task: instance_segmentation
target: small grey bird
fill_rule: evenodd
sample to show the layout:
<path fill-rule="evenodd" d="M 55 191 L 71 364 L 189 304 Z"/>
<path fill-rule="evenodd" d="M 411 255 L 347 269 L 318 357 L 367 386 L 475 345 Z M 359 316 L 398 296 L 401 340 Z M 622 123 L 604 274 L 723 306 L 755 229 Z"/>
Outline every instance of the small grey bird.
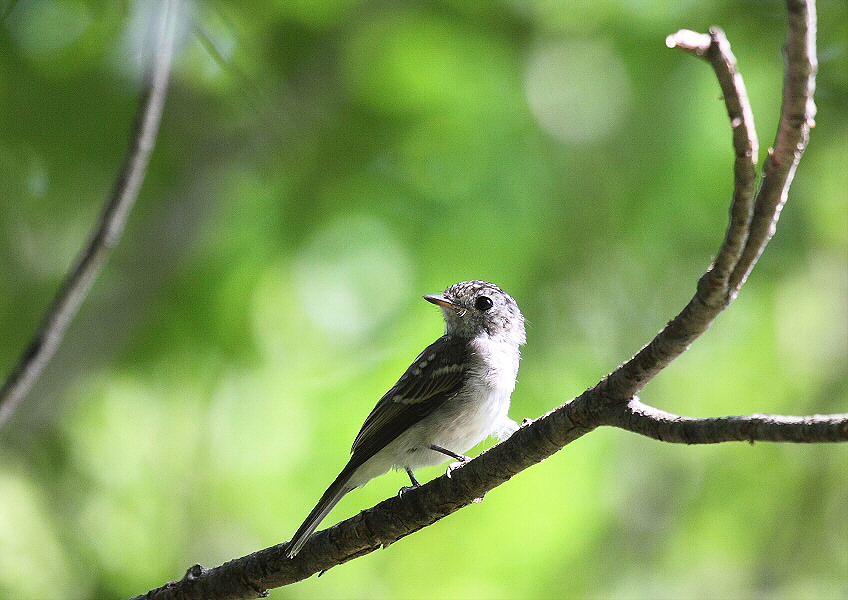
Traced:
<path fill-rule="evenodd" d="M 427 295 L 423 298 L 441 307 L 446 323 L 446 332 L 419 355 L 398 381 L 380 400 L 365 421 L 353 444 L 351 458 L 294 535 L 288 546 L 287 557 L 294 557 L 320 523 L 344 495 L 392 468 L 406 470 L 414 487 L 420 486 L 414 475 L 416 469 L 443 463 L 450 458 L 463 462 L 468 459 L 462 454 L 493 434 L 503 440 L 519 427 L 507 415 L 519 365 L 519 346 L 525 343 L 524 318 L 512 297 L 492 283 L 475 280 L 453 284 L 443 294 Z"/>

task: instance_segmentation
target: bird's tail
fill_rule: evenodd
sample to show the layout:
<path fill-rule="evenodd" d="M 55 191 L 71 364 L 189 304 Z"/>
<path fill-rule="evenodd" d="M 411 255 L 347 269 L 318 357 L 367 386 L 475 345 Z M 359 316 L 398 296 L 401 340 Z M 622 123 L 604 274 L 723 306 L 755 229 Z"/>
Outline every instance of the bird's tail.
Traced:
<path fill-rule="evenodd" d="M 288 545 L 286 552 L 287 558 L 293 558 L 300 550 L 317 527 L 343 496 L 357 487 L 350 484 L 351 477 L 359 464 L 354 464 L 352 460 L 342 471 L 324 493 L 316 505 L 295 533 Z"/>

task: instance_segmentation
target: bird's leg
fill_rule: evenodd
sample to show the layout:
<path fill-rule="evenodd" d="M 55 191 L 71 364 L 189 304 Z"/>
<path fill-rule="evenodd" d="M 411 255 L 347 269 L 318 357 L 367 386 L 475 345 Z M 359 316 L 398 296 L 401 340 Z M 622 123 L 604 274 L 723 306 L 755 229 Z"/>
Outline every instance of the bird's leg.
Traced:
<path fill-rule="evenodd" d="M 458 462 L 451 463 L 448 467 L 447 474 L 450 478 L 451 471 L 462 466 L 466 462 L 471 459 L 465 456 L 434 444 L 429 445 L 430 450 L 441 453 L 456 460 Z M 402 498 L 405 493 L 413 489 L 420 487 L 421 485 L 410 468 L 406 467 L 405 469 L 411 481 L 412 485 L 401 488 L 398 494 Z"/>
<path fill-rule="evenodd" d="M 461 463 L 464 463 L 470 459 L 466 456 L 462 455 L 437 445 L 431 444 L 429 447 L 429 449 L 446 455 L 453 458 Z"/>
<path fill-rule="evenodd" d="M 415 489 L 421 486 L 420 482 L 416 478 L 411 468 L 407 467 L 405 469 L 411 481 L 412 485 L 402 487 L 399 491 L 398 496 L 402 498 L 405 493 L 413 489 Z"/>
<path fill-rule="evenodd" d="M 432 450 L 439 452 L 454 458 L 457 461 L 449 464 L 446 473 L 447 477 L 451 479 L 451 474 L 454 470 L 462 467 L 470 458 L 466 456 L 458 454 L 439 446 L 433 444 L 428 447 Z M 474 499 L 475 504 L 483 501 L 483 497 Z"/>
<path fill-rule="evenodd" d="M 464 465 L 469 459 L 468 457 L 454 452 L 432 443 L 429 448 L 434 451 L 442 453 L 455 459 L 457 462 L 452 463 L 448 466 L 446 474 L 450 479 L 452 471 Z"/>
<path fill-rule="evenodd" d="M 420 487 L 420 483 L 414 475 L 414 474 L 410 467 L 406 467 L 406 471 L 411 481 L 413 489 L 414 488 Z"/>

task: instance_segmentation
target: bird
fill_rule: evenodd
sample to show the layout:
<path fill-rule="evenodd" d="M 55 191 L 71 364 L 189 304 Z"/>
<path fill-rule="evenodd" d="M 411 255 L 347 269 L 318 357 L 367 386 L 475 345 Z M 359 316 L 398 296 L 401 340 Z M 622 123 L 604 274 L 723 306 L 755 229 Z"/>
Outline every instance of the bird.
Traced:
<path fill-rule="evenodd" d="M 382 397 L 365 420 L 352 445 L 350 459 L 300 526 L 286 547 L 286 554 L 290 559 L 298 554 L 313 532 L 343 496 L 393 468 L 406 470 L 413 488 L 421 486 L 414 473 L 418 468 L 441 464 L 452 458 L 461 463 L 468 460 L 464 453 L 493 434 L 502 441 L 518 429 L 517 423 L 508 417 L 511 396 L 515 387 L 520 357 L 519 347 L 526 342 L 524 319 L 514 299 L 495 284 L 479 280 L 455 283 L 440 294 L 424 295 L 424 299 L 440 307 L 445 320 L 445 333 L 421 352 L 391 389 Z"/>

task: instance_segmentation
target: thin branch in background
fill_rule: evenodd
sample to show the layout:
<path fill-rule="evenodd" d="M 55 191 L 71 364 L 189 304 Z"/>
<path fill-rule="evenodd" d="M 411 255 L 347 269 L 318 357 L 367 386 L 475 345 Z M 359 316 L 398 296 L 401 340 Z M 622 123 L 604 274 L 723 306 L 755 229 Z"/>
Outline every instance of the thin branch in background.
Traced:
<path fill-rule="evenodd" d="M 244 97 L 252 101 L 252 108 L 256 110 L 260 108 L 260 103 L 256 101 L 256 96 L 259 95 L 259 88 L 253 80 L 243 70 L 222 54 L 218 47 L 203 27 L 197 22 L 193 27 L 193 32 L 200 45 L 218 67 L 222 71 L 229 74 L 232 79 L 237 82 L 240 90 L 252 93 L 245 93 Z"/>
<path fill-rule="evenodd" d="M 36 333 L 0 390 L 0 428 L 7 422 L 20 402 L 24 398 L 56 351 L 67 329 L 87 295 L 93 281 L 112 249 L 118 242 L 143 182 L 156 139 L 166 97 L 174 44 L 178 0 L 162 0 L 157 27 L 156 42 L 149 70 L 143 88 L 140 106 L 132 132 L 128 150 L 112 191 L 92 235 L 63 282 Z"/>

